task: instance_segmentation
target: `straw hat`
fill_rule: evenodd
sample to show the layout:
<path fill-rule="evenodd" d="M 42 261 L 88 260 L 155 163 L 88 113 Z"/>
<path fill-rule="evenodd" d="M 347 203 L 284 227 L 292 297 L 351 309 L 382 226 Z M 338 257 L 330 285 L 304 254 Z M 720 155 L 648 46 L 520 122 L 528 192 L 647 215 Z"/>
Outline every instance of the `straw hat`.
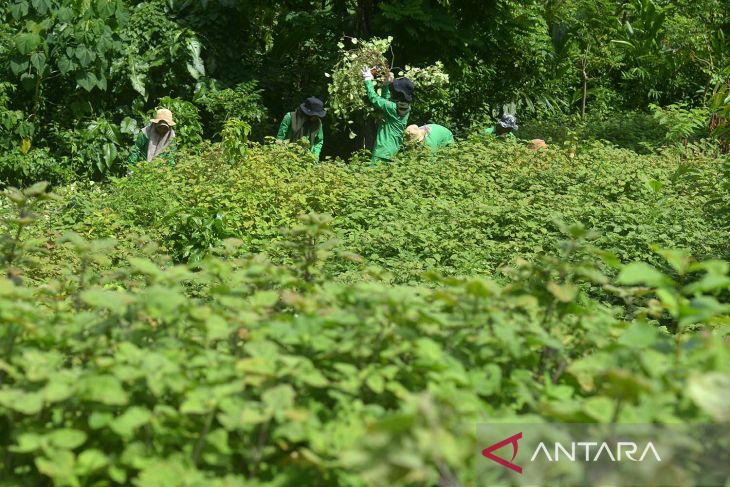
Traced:
<path fill-rule="evenodd" d="M 420 142 L 424 140 L 426 135 L 426 131 L 421 129 L 417 125 L 413 124 L 408 126 L 405 131 L 405 132 L 409 139 L 416 140 Z"/>
<path fill-rule="evenodd" d="M 157 110 L 154 116 L 150 121 L 153 123 L 158 123 L 163 122 L 167 124 L 167 125 L 171 127 L 175 125 L 171 111 L 164 108 L 162 108 Z"/>
<path fill-rule="evenodd" d="M 531 150 L 537 150 L 548 147 L 544 140 L 540 139 L 533 139 L 529 141 L 528 145 Z"/>

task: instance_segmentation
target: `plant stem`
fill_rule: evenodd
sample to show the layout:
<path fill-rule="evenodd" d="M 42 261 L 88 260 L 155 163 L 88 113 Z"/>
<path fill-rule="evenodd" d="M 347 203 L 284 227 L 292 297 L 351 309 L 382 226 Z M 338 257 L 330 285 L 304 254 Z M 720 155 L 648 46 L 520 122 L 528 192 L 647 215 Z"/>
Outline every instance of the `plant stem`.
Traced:
<path fill-rule="evenodd" d="M 212 420 L 213 422 L 215 412 L 213 410 L 208 416 L 205 423 L 204 427 L 196 443 L 193 453 L 192 457 L 193 465 L 197 467 L 201 456 L 205 441 L 212 425 Z"/>

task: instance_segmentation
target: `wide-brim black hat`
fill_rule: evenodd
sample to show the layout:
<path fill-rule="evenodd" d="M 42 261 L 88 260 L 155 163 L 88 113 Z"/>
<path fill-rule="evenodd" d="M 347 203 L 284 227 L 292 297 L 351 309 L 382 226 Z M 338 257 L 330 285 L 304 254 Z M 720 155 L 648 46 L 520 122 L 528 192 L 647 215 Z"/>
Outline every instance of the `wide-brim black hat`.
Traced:
<path fill-rule="evenodd" d="M 517 120 L 515 116 L 510 114 L 504 114 L 498 122 L 499 125 L 504 128 L 510 128 L 508 129 L 518 130 L 518 125 Z"/>
<path fill-rule="evenodd" d="M 315 116 L 321 118 L 326 117 L 326 111 L 323 102 L 319 99 L 315 97 L 310 97 L 305 100 L 300 106 L 300 110 L 305 114 L 309 116 Z"/>
<path fill-rule="evenodd" d="M 412 81 L 407 78 L 402 78 L 394 80 L 393 85 L 393 90 L 401 94 L 404 98 L 406 102 L 411 102 L 413 97 L 414 90 L 414 86 Z"/>

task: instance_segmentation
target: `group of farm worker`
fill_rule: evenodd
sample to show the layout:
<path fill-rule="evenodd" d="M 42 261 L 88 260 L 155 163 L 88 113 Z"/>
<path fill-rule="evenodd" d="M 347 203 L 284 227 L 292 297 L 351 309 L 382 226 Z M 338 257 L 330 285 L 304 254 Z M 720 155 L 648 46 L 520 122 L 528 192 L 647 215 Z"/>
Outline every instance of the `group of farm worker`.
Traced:
<path fill-rule="evenodd" d="M 372 154 L 372 162 L 389 162 L 398 153 L 405 139 L 412 143 L 427 146 L 434 154 L 441 148 L 454 143 L 453 133 L 447 128 L 439 124 L 415 125 L 408 125 L 414 93 L 414 84 L 407 77 L 395 79 L 392 73 L 388 73 L 387 80 L 381 90 L 381 96 L 376 92 L 374 84 L 375 69 L 367 68 L 362 71 L 365 92 L 369 101 L 382 115 L 382 120 L 378 126 Z M 296 142 L 303 138 L 307 140 L 315 159 L 319 160 L 321 151 L 324 144 L 323 123 L 326 113 L 323 102 L 314 96 L 305 100 L 297 109 L 285 115 L 281 123 L 277 136 L 278 140 Z M 174 165 L 176 149 L 174 123 L 171 111 L 161 108 L 140 133 L 130 154 L 130 164 L 135 165 L 140 159 L 150 161 L 157 156 L 163 157 L 169 163 Z M 519 128 L 515 115 L 504 114 L 495 126 L 482 130 L 483 135 L 492 135 L 500 139 L 515 138 L 513 132 Z M 540 140 L 535 140 L 530 142 L 533 150 L 546 145 Z"/>
<path fill-rule="evenodd" d="M 378 126 L 374 146 L 372 150 L 372 161 L 389 162 L 399 151 L 405 139 L 416 144 L 423 144 L 434 153 L 440 148 L 454 143 L 454 136 L 448 128 L 438 124 L 408 125 L 415 88 L 413 82 L 407 78 L 395 79 L 393 73 L 388 73 L 387 81 L 382 88 L 380 96 L 376 91 L 374 83 L 376 71 L 372 68 L 365 68 L 362 72 L 365 92 L 369 101 L 382 116 L 382 120 Z M 304 137 L 310 141 L 312 154 L 318 161 L 324 141 L 322 121 L 326 115 L 323 102 L 319 98 L 311 97 L 306 100 L 294 111 L 286 114 L 280 126 L 277 136 L 279 140 L 297 141 Z M 502 116 L 496 125 L 483 130 L 484 135 L 493 135 L 497 137 L 515 137 L 512 133 L 519 128 L 515 116 L 506 114 Z"/>

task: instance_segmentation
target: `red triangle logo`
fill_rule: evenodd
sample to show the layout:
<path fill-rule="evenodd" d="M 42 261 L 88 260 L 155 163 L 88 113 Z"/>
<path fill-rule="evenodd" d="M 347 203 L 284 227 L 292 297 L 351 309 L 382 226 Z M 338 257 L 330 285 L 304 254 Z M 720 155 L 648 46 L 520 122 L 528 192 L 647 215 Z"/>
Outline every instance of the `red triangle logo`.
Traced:
<path fill-rule="evenodd" d="M 520 474 L 522 474 L 522 468 L 512 462 L 515 458 L 518 452 L 518 442 L 523 436 L 522 432 L 519 433 L 494 444 L 481 451 L 482 455 L 487 458 L 499 464 Z M 513 454 L 510 462 L 493 454 L 494 451 L 499 449 L 509 444 L 512 444 L 513 450 Z"/>

